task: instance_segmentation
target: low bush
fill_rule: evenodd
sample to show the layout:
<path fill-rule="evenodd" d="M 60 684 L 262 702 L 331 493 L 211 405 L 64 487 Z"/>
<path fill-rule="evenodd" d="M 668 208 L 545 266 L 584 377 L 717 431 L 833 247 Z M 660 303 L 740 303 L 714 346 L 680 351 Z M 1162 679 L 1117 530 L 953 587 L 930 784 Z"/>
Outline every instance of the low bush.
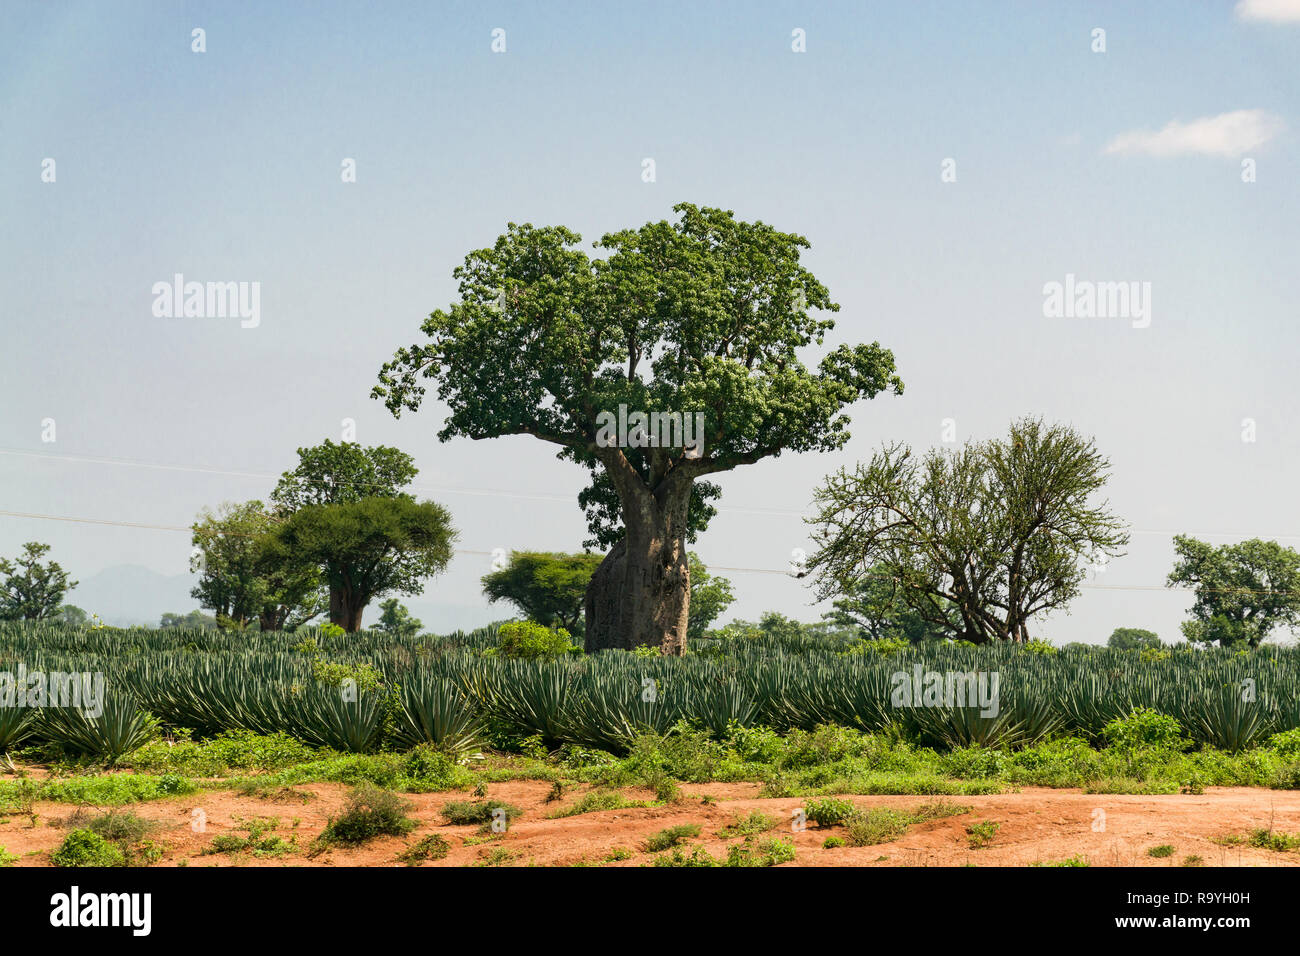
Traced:
<path fill-rule="evenodd" d="M 125 865 L 125 855 L 121 849 L 111 841 L 89 829 L 75 829 L 66 836 L 58 848 L 51 852 L 50 860 L 53 865 L 59 867 L 117 867 Z"/>
<path fill-rule="evenodd" d="M 383 790 L 369 783 L 363 783 L 353 791 L 343 812 L 337 817 L 331 817 L 325 828 L 313 845 L 313 851 L 317 852 L 334 845 L 355 846 L 384 835 L 403 836 L 415 827 L 415 821 L 406 815 L 412 804 L 389 791 Z"/>
<path fill-rule="evenodd" d="M 578 652 L 579 648 L 572 644 L 568 631 L 563 628 L 550 628 L 532 621 L 503 623 L 498 631 L 497 655 L 502 657 L 531 659 L 542 658 L 552 658 Z"/>

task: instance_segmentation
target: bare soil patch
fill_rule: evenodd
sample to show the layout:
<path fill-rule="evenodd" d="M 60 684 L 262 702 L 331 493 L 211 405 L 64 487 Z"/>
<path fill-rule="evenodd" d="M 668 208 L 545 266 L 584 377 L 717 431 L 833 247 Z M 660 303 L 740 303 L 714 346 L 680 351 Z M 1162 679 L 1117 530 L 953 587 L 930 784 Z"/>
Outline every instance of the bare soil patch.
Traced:
<path fill-rule="evenodd" d="M 806 802 L 801 798 L 758 798 L 758 784 L 683 785 L 681 801 L 667 806 L 600 811 L 552 820 L 547 815 L 578 800 L 586 790 L 576 787 L 557 802 L 548 802 L 550 783 L 523 781 L 489 785 L 489 800 L 516 805 L 524 810 L 503 835 L 484 833 L 476 826 L 447 826 L 439 812 L 448 801 L 476 799 L 469 793 L 406 795 L 418 824 L 408 837 L 383 837 L 357 848 L 335 848 L 311 857 L 307 848 L 345 802 L 349 788 L 335 783 L 306 784 L 264 798 L 221 789 L 126 807 L 158 825 L 149 838 L 165 849 L 157 866 L 396 866 L 403 851 L 431 833 L 440 833 L 451 846 L 447 856 L 424 866 L 593 864 L 633 867 L 654 861 L 642 845 L 651 834 L 677 824 L 699 824 L 700 837 L 686 841 L 687 850 L 698 844 L 720 859 L 741 839 L 718 834 L 737 818 L 757 809 L 780 822 L 764 836 L 792 840 L 797 852 L 793 866 L 1022 866 L 1082 857 L 1093 866 L 1179 866 L 1191 855 L 1207 866 L 1298 866 L 1300 852 L 1220 845 L 1215 839 L 1263 828 L 1300 834 L 1300 793 L 1248 788 L 1208 788 L 1203 795 L 1097 795 L 1035 787 L 1000 795 L 943 798 L 972 808 L 969 812 L 912 826 L 902 838 L 873 846 L 822 848 L 827 835 L 845 836 L 843 829 L 792 829 L 792 813 Z M 49 865 L 49 852 L 61 843 L 76 806 L 38 802 L 32 815 L 0 817 L 0 845 L 17 858 L 16 867 Z M 279 826 L 270 832 L 295 843 L 292 852 L 259 858 L 247 851 L 204 854 L 219 835 L 247 836 L 241 822 L 277 817 Z M 932 797 L 846 795 L 857 807 L 917 808 Z M 965 828 L 986 819 L 999 825 L 988 846 L 972 849 Z M 1147 850 L 1162 845 L 1174 847 L 1169 857 L 1150 857 Z M 652 800 L 651 793 L 624 790 L 629 799 Z"/>

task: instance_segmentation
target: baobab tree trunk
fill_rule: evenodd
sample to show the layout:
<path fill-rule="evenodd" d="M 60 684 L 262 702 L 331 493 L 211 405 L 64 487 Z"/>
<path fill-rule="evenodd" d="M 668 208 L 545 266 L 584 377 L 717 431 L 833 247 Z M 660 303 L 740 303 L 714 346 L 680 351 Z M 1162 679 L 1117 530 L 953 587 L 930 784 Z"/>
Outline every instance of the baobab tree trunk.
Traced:
<path fill-rule="evenodd" d="M 329 619 L 331 624 L 342 626 L 344 617 L 343 606 L 342 591 L 341 587 L 335 584 L 331 583 L 329 589 Z"/>
<path fill-rule="evenodd" d="M 686 548 L 687 512 L 691 495 L 690 481 L 667 481 L 653 493 L 642 487 L 619 488 L 626 534 L 599 565 L 588 586 L 585 601 L 585 647 L 588 652 L 609 648 L 655 647 L 667 655 L 681 655 L 685 652 L 690 592 L 689 560 Z"/>
<path fill-rule="evenodd" d="M 662 654 L 681 655 L 685 652 L 690 590 L 689 565 L 684 547 L 650 549 L 639 547 L 630 550 L 625 538 L 616 544 L 597 569 L 587 589 L 585 603 L 585 647 L 588 652 L 608 648 L 632 649 L 643 646 L 658 648 Z"/>
<path fill-rule="evenodd" d="M 341 627 L 348 633 L 359 631 L 366 602 L 354 589 L 345 586 L 330 584 L 330 622 Z"/>

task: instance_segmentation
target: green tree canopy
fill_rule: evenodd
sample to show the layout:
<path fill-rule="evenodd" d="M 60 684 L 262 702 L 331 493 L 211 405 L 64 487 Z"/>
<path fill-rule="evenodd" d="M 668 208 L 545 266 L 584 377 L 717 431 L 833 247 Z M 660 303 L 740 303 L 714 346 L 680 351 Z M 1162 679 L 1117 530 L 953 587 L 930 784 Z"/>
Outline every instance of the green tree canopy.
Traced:
<path fill-rule="evenodd" d="M 160 616 L 159 629 L 180 628 L 213 629 L 218 627 L 217 619 L 213 616 L 196 609 L 187 613 L 165 612 Z"/>
<path fill-rule="evenodd" d="M 401 490 L 419 474 L 411 457 L 398 449 L 388 446 L 362 447 L 359 443 L 345 442 L 337 444 L 327 439 L 321 445 L 297 449 L 299 464 L 283 474 L 271 496 L 279 510 L 291 512 L 308 505 L 350 503 L 369 497 L 411 497 Z"/>
<path fill-rule="evenodd" d="M 877 345 L 838 345 L 809 370 L 797 350 L 822 343 L 833 322 L 814 314 L 838 311 L 825 286 L 799 262 L 808 240 L 758 222 L 741 222 L 731 212 L 683 203 L 674 208 L 681 218 L 607 234 L 594 244 L 606 257 L 592 258 L 578 248 L 580 237 L 567 228 L 511 224 L 491 248 L 472 251 L 455 271 L 460 301 L 432 313 L 421 328 L 427 340 L 402 349 L 382 368 L 374 392 L 395 415 L 419 408 L 429 382 L 449 411 L 439 439 L 530 435 L 557 447 L 557 454 L 590 469 L 593 480 L 580 497 L 595 541 L 614 545 L 592 580 L 586 606 L 587 648 L 657 646 L 665 653 L 682 653 L 686 644 L 690 585 L 686 544 L 705 524 L 717 489 L 703 478 L 789 451 L 826 451 L 841 447 L 848 438 L 846 406 L 887 389 L 902 390 L 891 353 Z M 679 416 L 683 424 L 703 415 L 702 442 L 697 448 L 656 432 L 654 443 L 598 441 L 601 423 L 623 406 L 639 413 Z"/>
<path fill-rule="evenodd" d="M 1156 633 L 1147 629 L 1121 627 L 1114 630 L 1108 639 L 1107 646 L 1112 649 L 1125 650 L 1158 649 L 1163 645 Z"/>
<path fill-rule="evenodd" d="M 935 632 L 981 644 L 996 639 L 1028 641 L 1028 622 L 1038 614 L 1067 606 L 1090 570 L 1118 553 L 1129 538 L 1121 522 L 1107 511 L 1108 503 L 1092 501 L 1104 485 L 1110 468 L 1093 443 L 1068 427 L 1027 419 L 1013 423 L 1006 439 L 969 444 L 952 451 L 931 451 L 919 457 L 904 445 L 892 444 L 853 470 L 840 469 L 816 492 L 815 539 L 819 547 L 808 567 L 820 573 L 816 586 L 819 599 L 856 594 L 867 574 L 883 571 L 898 581 L 901 598 Z"/>
<path fill-rule="evenodd" d="M 1189 586 L 1195 590 L 1195 602 L 1190 610 L 1194 618 L 1181 626 L 1188 641 L 1226 646 L 1243 642 L 1252 647 L 1257 646 L 1277 627 L 1294 628 L 1300 619 L 1300 553 L 1277 542 L 1254 539 L 1217 547 L 1188 536 L 1180 535 L 1173 538 L 1178 559 L 1167 580 L 1169 586 Z"/>
<path fill-rule="evenodd" d="M 65 594 L 76 587 L 78 582 L 72 580 L 57 562 L 42 563 L 41 559 L 51 550 L 49 545 L 37 542 L 29 542 L 23 545 L 23 553 L 14 561 L 0 558 L 0 620 L 42 620 L 57 617 Z"/>
<path fill-rule="evenodd" d="M 836 628 L 853 631 L 864 640 L 901 639 L 917 644 L 928 638 L 947 636 L 960 630 L 960 620 L 946 600 L 937 601 L 936 611 L 948 615 L 940 626 L 931 625 L 907 603 L 901 590 L 901 581 L 893 576 L 885 565 L 877 565 L 851 585 L 847 593 L 834 600 L 832 610 L 822 615 L 824 621 Z"/>
<path fill-rule="evenodd" d="M 421 621 L 413 617 L 408 608 L 401 604 L 397 598 L 390 598 L 380 603 L 381 613 L 380 620 L 374 629 L 399 637 L 412 637 L 418 634 L 423 626 Z"/>
<path fill-rule="evenodd" d="M 403 498 L 414 501 L 414 496 L 403 490 L 419 474 L 411 456 L 391 446 L 363 446 L 354 442 L 335 443 L 327 439 L 320 445 L 298 449 L 299 465 L 283 474 L 272 495 L 279 516 L 284 517 L 305 506 L 354 503 L 366 498 Z M 336 583 L 327 583 L 330 623 L 346 627 L 342 593 Z"/>
<path fill-rule="evenodd" d="M 83 609 L 77 606 L 69 604 L 62 604 L 58 611 L 57 619 L 63 623 L 75 627 L 87 627 L 90 623 L 90 615 Z"/>
<path fill-rule="evenodd" d="M 371 601 L 391 593 L 410 595 L 423 593 L 424 579 L 443 571 L 451 559 L 456 536 L 448 510 L 433 502 L 418 502 L 408 497 L 374 497 L 341 504 L 302 506 L 279 525 L 267 549 L 280 566 L 318 567 L 338 599 L 337 614 L 332 603 L 331 622 L 352 633 L 360 629 L 363 611 Z"/>
<path fill-rule="evenodd" d="M 483 591 L 491 602 L 504 601 L 511 603 L 528 619 L 548 627 L 561 626 L 574 635 L 582 632 L 585 594 L 591 577 L 603 558 L 600 554 L 515 551 L 511 553 L 507 565 L 482 577 Z"/>
<path fill-rule="evenodd" d="M 206 509 L 192 526 L 192 540 L 195 550 L 190 566 L 200 577 L 190 594 L 204 607 L 214 611 L 219 627 L 240 629 L 256 622 L 262 630 L 291 630 L 325 611 L 324 581 L 318 569 L 300 563 L 284 564 L 269 548 L 280 519 L 268 512 L 260 500 L 246 502 L 224 504 L 215 512 Z"/>

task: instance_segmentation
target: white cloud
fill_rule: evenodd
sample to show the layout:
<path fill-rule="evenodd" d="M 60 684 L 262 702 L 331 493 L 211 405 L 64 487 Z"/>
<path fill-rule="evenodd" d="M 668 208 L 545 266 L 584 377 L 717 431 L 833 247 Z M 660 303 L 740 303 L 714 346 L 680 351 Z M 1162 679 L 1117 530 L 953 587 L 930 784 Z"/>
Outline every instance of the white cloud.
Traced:
<path fill-rule="evenodd" d="M 1234 9 L 1234 13 L 1238 19 L 1249 21 L 1258 21 L 1274 23 L 1300 23 L 1300 0 L 1239 0 Z"/>
<path fill-rule="evenodd" d="M 1237 157 L 1268 142 L 1285 127 L 1281 118 L 1263 109 L 1233 111 L 1210 117 L 1205 117 L 1187 122 L 1172 121 L 1158 131 L 1137 130 L 1119 134 L 1106 145 L 1104 152 L 1110 154 L 1168 157 L 1199 154 L 1226 157 Z"/>

